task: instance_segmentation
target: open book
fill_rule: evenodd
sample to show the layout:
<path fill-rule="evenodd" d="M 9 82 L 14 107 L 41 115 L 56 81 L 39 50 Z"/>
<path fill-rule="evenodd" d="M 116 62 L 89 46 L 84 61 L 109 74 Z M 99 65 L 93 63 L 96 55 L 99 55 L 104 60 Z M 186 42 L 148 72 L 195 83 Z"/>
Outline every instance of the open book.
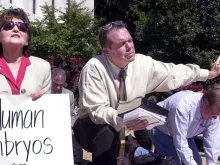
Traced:
<path fill-rule="evenodd" d="M 167 109 L 165 109 L 154 103 L 149 101 L 146 99 L 142 97 L 138 97 L 131 101 L 127 102 L 119 103 L 119 105 L 117 109 L 118 111 L 119 116 L 123 117 L 123 120 L 125 124 L 127 124 L 131 123 L 135 120 L 142 120 L 147 119 L 147 120 L 149 124 L 146 129 L 150 130 L 151 129 L 159 125 L 161 125 L 165 123 L 169 112 Z"/>

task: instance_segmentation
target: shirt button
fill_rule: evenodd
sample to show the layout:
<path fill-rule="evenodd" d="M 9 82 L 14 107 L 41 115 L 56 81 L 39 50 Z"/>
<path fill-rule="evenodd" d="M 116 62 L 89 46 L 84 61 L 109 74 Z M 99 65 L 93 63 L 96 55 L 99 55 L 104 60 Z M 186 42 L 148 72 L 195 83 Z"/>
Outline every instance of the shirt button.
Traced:
<path fill-rule="evenodd" d="M 22 94 L 26 93 L 26 91 L 27 90 L 23 89 L 21 91 Z"/>

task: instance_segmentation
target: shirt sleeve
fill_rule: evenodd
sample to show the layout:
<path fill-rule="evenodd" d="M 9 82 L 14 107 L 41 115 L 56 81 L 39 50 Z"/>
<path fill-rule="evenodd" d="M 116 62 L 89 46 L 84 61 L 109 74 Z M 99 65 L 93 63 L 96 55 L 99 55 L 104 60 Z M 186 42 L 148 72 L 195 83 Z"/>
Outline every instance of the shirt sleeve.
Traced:
<path fill-rule="evenodd" d="M 220 123 L 220 119 L 218 118 L 213 121 L 213 124 L 210 124 L 210 126 L 208 126 L 203 135 L 203 145 L 206 157 L 207 165 L 216 165 L 217 163 L 218 158 L 219 154 L 220 142 L 219 144 L 220 134 L 220 127 L 219 129 Z"/>
<path fill-rule="evenodd" d="M 51 90 L 51 83 L 52 85 L 51 76 L 51 68 L 49 63 L 47 61 L 47 64 L 45 70 L 45 74 L 46 72 L 42 86 L 42 90 L 49 91 Z"/>
<path fill-rule="evenodd" d="M 104 80 L 102 79 L 98 70 L 93 68 L 82 70 L 79 83 L 79 91 L 81 96 L 80 100 L 82 105 L 87 111 L 92 121 L 97 124 L 107 124 L 112 126 L 117 131 L 119 131 L 123 126 L 123 120 L 122 118 L 118 116 L 117 112 L 118 111 L 110 106 L 110 101 L 108 97 L 108 90 L 112 90 L 111 89 L 107 89 L 108 87 L 104 84 Z"/>
<path fill-rule="evenodd" d="M 177 109 L 171 109 L 169 115 L 169 120 L 171 131 L 172 136 L 173 138 L 173 142 L 176 149 L 177 153 L 182 161 L 183 161 L 185 165 L 197 165 L 193 157 L 193 153 L 191 149 L 190 149 L 188 145 L 187 134 L 189 127 L 188 129 L 188 124 L 189 118 L 187 112 L 182 112 L 181 110 Z"/>
<path fill-rule="evenodd" d="M 70 105 L 71 119 L 71 123 L 73 126 L 78 116 L 77 115 L 77 111 L 76 113 L 75 108 L 74 101 L 75 101 L 73 92 L 70 92 L 69 95 L 70 101 Z"/>
<path fill-rule="evenodd" d="M 153 64 L 152 69 L 153 67 L 152 73 L 152 77 L 151 81 L 155 82 L 154 83 L 148 85 L 155 91 L 162 92 L 164 91 L 176 89 L 182 86 L 185 86 L 193 82 L 199 81 L 203 81 L 207 80 L 209 73 L 209 71 L 205 69 L 201 69 L 198 65 L 189 64 L 185 65 L 181 64 L 176 65 L 172 63 L 164 63 L 159 61 L 153 60 Z"/>

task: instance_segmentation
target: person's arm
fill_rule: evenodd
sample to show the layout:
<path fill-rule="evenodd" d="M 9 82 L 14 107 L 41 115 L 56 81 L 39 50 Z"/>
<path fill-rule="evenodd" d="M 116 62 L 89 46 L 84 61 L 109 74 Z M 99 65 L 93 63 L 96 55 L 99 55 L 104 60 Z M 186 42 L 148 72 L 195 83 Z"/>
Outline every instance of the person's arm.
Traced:
<path fill-rule="evenodd" d="M 47 62 L 43 71 L 44 72 L 45 72 L 44 76 L 44 80 L 43 81 L 41 90 L 36 92 L 32 94 L 31 93 L 32 99 L 32 100 L 36 100 L 46 93 L 50 90 L 51 90 L 51 86 L 52 82 L 51 77 L 51 68 L 49 63 Z"/>
<path fill-rule="evenodd" d="M 173 138 L 173 142 L 176 149 L 177 153 L 178 154 L 185 165 L 197 165 L 193 157 L 193 153 L 191 149 L 190 149 L 188 145 L 187 134 L 189 127 L 188 129 L 189 118 L 188 114 L 185 112 L 181 112 L 181 110 L 177 109 L 171 109 L 169 115 L 169 125 L 171 129 L 171 134 Z"/>
<path fill-rule="evenodd" d="M 149 66 L 151 68 L 149 73 L 147 73 L 147 77 L 151 80 L 147 83 L 147 91 L 152 90 L 156 92 L 160 92 L 177 89 L 177 88 L 191 84 L 192 82 L 201 81 L 205 81 L 208 79 L 212 79 L 216 77 L 220 74 L 220 65 L 218 64 L 220 59 L 219 58 L 213 63 L 210 71 L 206 69 L 201 69 L 198 65 L 190 64 L 185 64 L 187 65 L 180 64 L 176 65 L 172 63 L 164 63 L 160 61 L 155 60 L 150 57 L 145 58 L 143 56 L 138 63 L 142 65 L 141 69 L 142 71 L 141 73 L 145 72 Z"/>
<path fill-rule="evenodd" d="M 88 66 L 84 67 L 82 71 L 81 72 L 79 83 L 80 103 L 83 106 L 79 108 L 81 108 L 86 109 L 92 121 L 97 124 L 107 124 L 112 126 L 117 131 L 119 131 L 123 126 L 123 119 L 119 117 L 118 116 L 116 109 L 115 109 L 110 106 L 110 102 L 108 92 L 110 92 L 110 90 L 115 90 L 113 89 L 108 89 L 105 82 L 105 76 L 100 75 L 104 73 L 101 73 L 97 67 L 91 64 Z"/>
<path fill-rule="evenodd" d="M 70 106 L 71 120 L 71 125 L 74 125 L 75 122 L 78 117 L 77 113 L 75 109 L 75 103 L 74 105 L 75 101 L 73 92 L 70 91 L 69 95 L 70 101 Z"/>
<path fill-rule="evenodd" d="M 51 68 L 49 63 L 47 61 L 46 65 L 47 63 L 45 70 L 44 69 L 45 75 L 44 80 L 42 86 L 42 90 L 46 91 L 51 90 L 52 81 L 51 78 Z"/>
<path fill-rule="evenodd" d="M 206 157 L 206 159 L 207 165 L 216 165 L 217 163 L 218 158 L 220 150 L 219 151 L 220 145 L 219 141 L 220 137 L 220 120 L 218 117 L 215 122 L 214 120 L 213 122 L 205 131 L 203 135 L 203 145 Z"/>
<path fill-rule="evenodd" d="M 209 71 L 206 69 L 202 69 L 197 65 L 189 64 L 185 65 L 181 64 L 176 65 L 172 63 L 164 63 L 159 61 L 153 60 L 153 64 L 151 68 L 153 68 L 151 70 L 152 74 L 150 75 L 151 79 L 149 83 L 151 82 L 151 84 L 148 84 L 147 88 L 149 88 L 155 91 L 156 92 L 163 92 L 176 89 L 180 87 L 185 86 L 197 81 L 205 81 L 207 80 L 209 75 Z"/>

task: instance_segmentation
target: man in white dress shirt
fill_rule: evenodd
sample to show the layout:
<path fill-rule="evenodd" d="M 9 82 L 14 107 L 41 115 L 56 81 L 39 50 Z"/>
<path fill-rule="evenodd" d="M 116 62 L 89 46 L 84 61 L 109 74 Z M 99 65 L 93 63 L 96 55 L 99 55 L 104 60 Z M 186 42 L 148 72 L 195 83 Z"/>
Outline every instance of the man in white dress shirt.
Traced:
<path fill-rule="evenodd" d="M 97 56 L 89 60 L 82 69 L 79 81 L 79 117 L 74 125 L 74 133 L 77 140 L 84 149 L 92 153 L 92 161 L 93 165 L 117 165 L 117 158 L 120 148 L 120 143 L 119 132 L 124 126 L 122 117 L 118 117 L 117 108 L 120 101 L 130 101 L 137 97 L 144 97 L 147 93 L 169 91 L 191 83 L 197 81 L 204 81 L 208 79 L 211 79 L 219 75 L 220 71 L 219 63 L 220 59 L 216 60 L 215 64 L 210 71 L 201 68 L 197 65 L 177 65 L 170 63 L 164 63 L 155 60 L 148 56 L 136 54 L 132 37 L 122 21 L 116 21 L 107 24 L 101 27 L 99 35 L 99 38 L 103 53 L 103 55 Z M 136 122 L 133 127 L 128 128 L 131 130 L 137 131 L 135 130 L 146 128 L 148 122 L 145 121 L 141 122 Z"/>
<path fill-rule="evenodd" d="M 201 92 L 183 91 L 177 93 L 157 104 L 170 111 L 166 123 L 151 130 L 150 136 L 152 141 L 155 146 L 157 152 L 162 155 L 169 156 L 174 156 L 177 165 L 181 165 L 183 163 L 186 165 L 202 165 L 202 161 L 200 156 L 196 145 L 193 138 L 198 134 L 203 133 L 203 145 L 206 157 L 207 165 L 216 165 L 218 157 L 220 144 L 219 141 L 220 133 L 219 127 L 220 121 L 219 117 L 220 113 L 220 88 L 214 88 L 207 91 L 203 94 Z"/>

